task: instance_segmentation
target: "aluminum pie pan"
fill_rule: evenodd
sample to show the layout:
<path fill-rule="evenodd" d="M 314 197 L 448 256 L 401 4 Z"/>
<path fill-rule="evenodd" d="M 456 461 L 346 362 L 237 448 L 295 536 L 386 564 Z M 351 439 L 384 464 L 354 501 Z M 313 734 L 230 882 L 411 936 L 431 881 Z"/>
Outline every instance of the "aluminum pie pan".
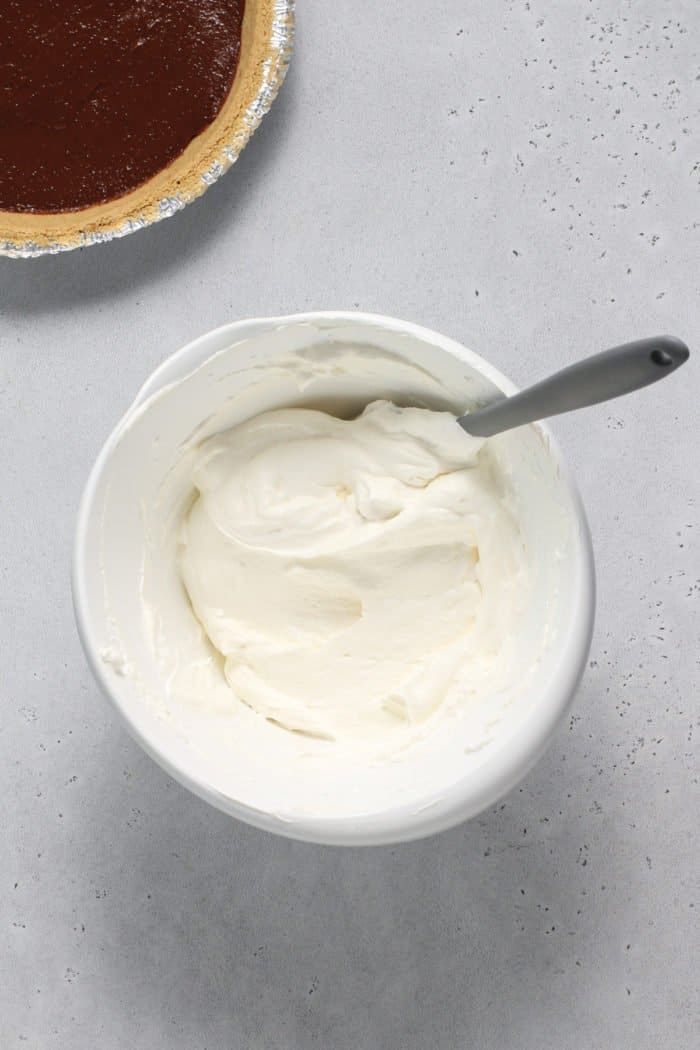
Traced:
<path fill-rule="evenodd" d="M 246 0 L 240 59 L 231 90 L 215 119 L 173 162 L 142 185 L 122 197 L 77 211 L 52 214 L 0 212 L 0 254 L 12 258 L 28 258 L 59 253 L 106 242 L 143 229 L 182 210 L 189 203 L 201 195 L 233 165 L 273 103 L 284 80 L 293 50 L 295 23 L 295 0 Z"/>

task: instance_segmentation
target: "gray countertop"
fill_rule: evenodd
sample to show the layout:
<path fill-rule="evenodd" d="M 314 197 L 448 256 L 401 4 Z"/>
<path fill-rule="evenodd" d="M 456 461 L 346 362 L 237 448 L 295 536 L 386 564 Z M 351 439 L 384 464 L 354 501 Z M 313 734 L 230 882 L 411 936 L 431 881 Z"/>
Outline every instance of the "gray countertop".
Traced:
<path fill-rule="evenodd" d="M 463 1047 L 508 1050 L 692 1050 L 700 1029 L 698 829 L 698 447 L 700 227 L 700 30 L 696 0 L 511 0 L 445 0 L 441 4 L 307 0 L 299 5 L 297 52 L 280 99 L 234 170 L 184 214 L 120 242 L 52 259 L 0 263 L 0 763 L 4 816 L 0 849 L 0 1046 L 76 1050 L 311 1050 L 452 1050 Z M 604 346 L 663 330 L 679 334 L 696 349 L 696 358 L 666 384 L 554 423 L 588 507 L 598 564 L 599 605 L 590 665 L 570 716 L 541 763 L 503 803 L 465 826 L 410 846 L 345 851 L 282 841 L 233 822 L 173 783 L 127 736 L 91 678 L 76 637 L 68 588 L 72 533 L 79 494 L 96 451 L 144 378 L 166 355 L 199 333 L 233 318 L 308 309 L 353 307 L 405 317 L 454 335 L 521 383 Z"/>

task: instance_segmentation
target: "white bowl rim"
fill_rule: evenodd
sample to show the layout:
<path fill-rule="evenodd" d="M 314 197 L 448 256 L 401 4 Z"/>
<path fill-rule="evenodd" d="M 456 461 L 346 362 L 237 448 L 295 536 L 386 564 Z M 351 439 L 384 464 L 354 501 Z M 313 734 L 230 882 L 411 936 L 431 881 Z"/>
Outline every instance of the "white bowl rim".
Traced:
<path fill-rule="evenodd" d="M 537 762 L 570 706 L 587 661 L 593 630 L 595 603 L 595 571 L 589 527 L 577 485 L 548 426 L 538 423 L 550 456 L 571 501 L 575 522 L 576 581 L 571 622 L 562 644 L 559 664 L 517 737 L 511 737 L 492 750 L 488 759 L 441 794 L 434 804 L 416 811 L 413 806 L 399 806 L 375 814 L 321 818 L 305 816 L 283 821 L 272 813 L 260 811 L 226 795 L 173 763 L 165 750 L 141 732 L 112 688 L 89 617 L 86 553 L 86 536 L 100 479 L 123 429 L 135 409 L 167 383 L 164 378 L 179 365 L 178 379 L 184 378 L 212 354 L 211 345 L 226 333 L 234 344 L 238 332 L 253 327 L 258 330 L 295 324 L 353 325 L 408 334 L 433 345 L 474 368 L 508 395 L 519 389 L 487 361 L 454 340 L 422 326 L 388 316 L 355 311 L 314 311 L 280 316 L 241 319 L 210 330 L 169 356 L 153 371 L 103 445 L 88 476 L 78 510 L 72 566 L 72 590 L 77 629 L 89 665 L 100 687 L 119 713 L 132 737 L 174 779 L 215 807 L 255 827 L 296 839 L 319 844 L 352 846 L 389 844 L 409 841 L 445 830 L 477 815 L 510 792 Z"/>

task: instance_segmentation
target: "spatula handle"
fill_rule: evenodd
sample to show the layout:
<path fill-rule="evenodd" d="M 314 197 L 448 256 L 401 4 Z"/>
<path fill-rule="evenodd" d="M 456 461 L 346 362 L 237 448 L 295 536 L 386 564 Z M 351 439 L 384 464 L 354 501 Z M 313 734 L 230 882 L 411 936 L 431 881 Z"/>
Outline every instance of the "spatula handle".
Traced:
<path fill-rule="evenodd" d="M 484 408 L 464 415 L 457 420 L 470 435 L 486 437 L 545 418 L 612 399 L 648 385 L 671 373 L 689 358 L 689 349 L 681 340 L 671 336 L 659 336 L 632 342 L 609 349 L 571 365 L 516 395 L 502 399 Z"/>

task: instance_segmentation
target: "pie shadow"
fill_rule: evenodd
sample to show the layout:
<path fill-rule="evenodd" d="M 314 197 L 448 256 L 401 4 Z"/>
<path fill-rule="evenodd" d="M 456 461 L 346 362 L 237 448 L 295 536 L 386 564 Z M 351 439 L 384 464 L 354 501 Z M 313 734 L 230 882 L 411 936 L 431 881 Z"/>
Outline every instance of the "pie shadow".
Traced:
<path fill-rule="evenodd" d="M 279 96 L 233 167 L 201 197 L 180 212 L 145 229 L 107 243 L 28 260 L 0 258 L 0 315 L 19 317 L 64 311 L 109 298 L 114 299 L 146 286 L 209 250 L 213 241 L 234 223 L 250 202 L 257 184 L 273 162 L 290 130 L 296 98 L 293 62 Z"/>

